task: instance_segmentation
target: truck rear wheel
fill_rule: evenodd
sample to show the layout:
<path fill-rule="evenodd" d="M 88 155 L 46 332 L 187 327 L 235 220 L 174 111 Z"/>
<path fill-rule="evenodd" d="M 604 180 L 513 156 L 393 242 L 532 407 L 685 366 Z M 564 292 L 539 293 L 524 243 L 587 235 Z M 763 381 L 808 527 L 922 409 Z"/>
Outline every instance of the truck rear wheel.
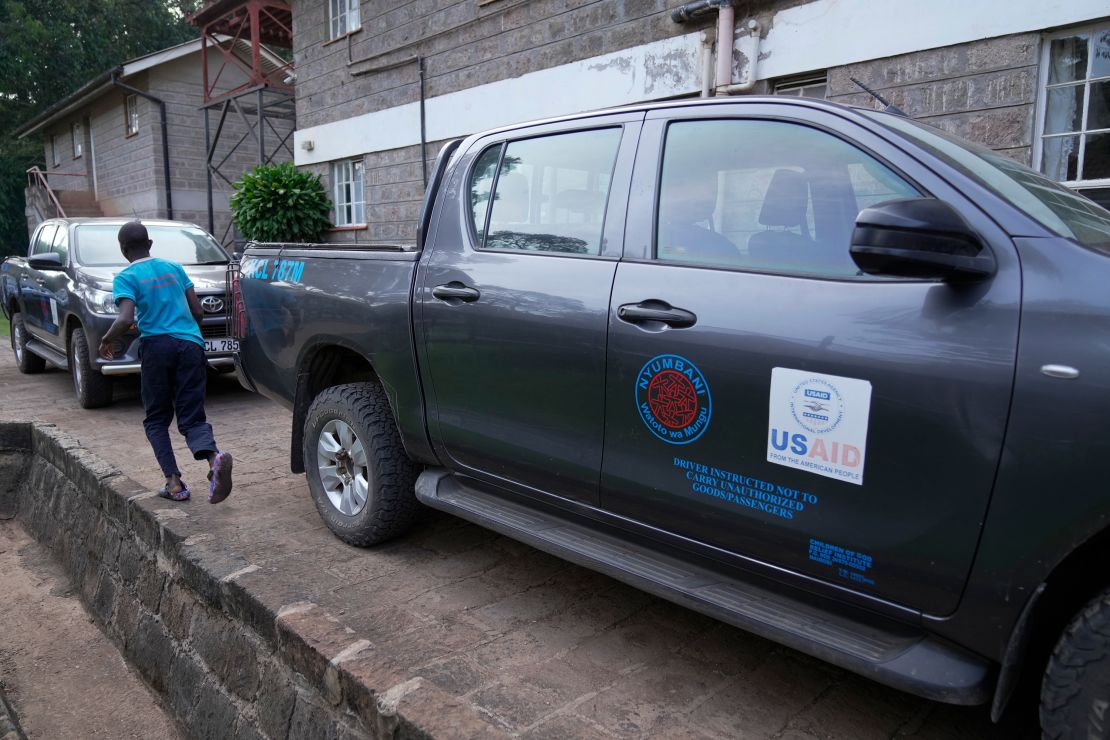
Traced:
<path fill-rule="evenodd" d="M 319 513 L 331 531 L 348 544 L 367 547 L 403 534 L 420 510 L 413 490 L 419 469 L 406 455 L 386 397 L 380 386 L 374 383 L 355 383 L 329 387 L 316 397 L 306 415 L 303 448 L 303 456 L 309 488 Z"/>
<path fill-rule="evenodd" d="M 1107 740 L 1110 736 L 1110 590 L 1106 590 L 1092 601 L 1073 619 L 1054 649 L 1042 683 L 1040 715 L 1043 737 L 1058 740 L 1081 738 L 1085 740 Z"/>
<path fill-rule="evenodd" d="M 17 366 L 21 373 L 28 374 L 40 373 L 45 369 L 46 361 L 42 358 L 28 351 L 26 347 L 28 336 L 22 313 L 16 312 L 11 315 L 10 322 L 10 339 Z"/>
<path fill-rule="evenodd" d="M 109 404 L 113 399 L 113 387 L 111 378 L 105 376 L 94 367 L 86 336 L 82 328 L 77 328 L 72 332 L 70 347 L 70 364 L 75 393 L 81 407 L 88 409 L 101 407 Z"/>

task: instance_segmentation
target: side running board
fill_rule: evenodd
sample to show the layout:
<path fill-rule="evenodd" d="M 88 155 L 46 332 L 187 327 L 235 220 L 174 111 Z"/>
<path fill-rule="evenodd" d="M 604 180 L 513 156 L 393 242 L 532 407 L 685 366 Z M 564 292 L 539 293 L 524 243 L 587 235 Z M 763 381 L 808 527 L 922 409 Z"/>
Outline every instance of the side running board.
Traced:
<path fill-rule="evenodd" d="M 68 358 L 65 354 L 51 347 L 40 340 L 32 338 L 28 338 L 25 349 L 63 370 L 69 370 Z"/>
<path fill-rule="evenodd" d="M 895 688 L 938 701 L 957 704 L 979 704 L 988 700 L 993 689 L 994 669 L 990 662 L 920 630 L 843 604 L 797 598 L 745 580 L 676 558 L 559 516 L 476 489 L 441 469 L 428 469 L 417 479 L 416 496 L 427 506 L 442 510 L 633 586 Z"/>

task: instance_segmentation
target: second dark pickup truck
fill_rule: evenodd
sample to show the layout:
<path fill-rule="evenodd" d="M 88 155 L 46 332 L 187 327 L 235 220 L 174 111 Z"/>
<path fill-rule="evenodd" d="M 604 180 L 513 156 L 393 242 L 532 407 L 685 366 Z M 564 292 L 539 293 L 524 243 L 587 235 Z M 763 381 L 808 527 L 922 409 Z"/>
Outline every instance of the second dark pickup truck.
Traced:
<path fill-rule="evenodd" d="M 256 245 L 247 250 L 235 288 L 241 381 L 293 409 L 291 467 L 305 473 L 321 517 L 345 541 L 367 546 L 403 533 L 421 501 L 892 686 L 948 703 L 992 703 L 998 717 L 1022 672 L 1041 682 L 1041 722 L 1047 736 L 1108 737 L 1110 676 L 1110 497 L 1101 464 L 1110 454 L 1110 302 L 1110 213 L 1011 160 L 895 115 L 803 100 L 748 98 L 652 105 L 517 126 L 450 143 L 438 158 L 414 246 Z"/>

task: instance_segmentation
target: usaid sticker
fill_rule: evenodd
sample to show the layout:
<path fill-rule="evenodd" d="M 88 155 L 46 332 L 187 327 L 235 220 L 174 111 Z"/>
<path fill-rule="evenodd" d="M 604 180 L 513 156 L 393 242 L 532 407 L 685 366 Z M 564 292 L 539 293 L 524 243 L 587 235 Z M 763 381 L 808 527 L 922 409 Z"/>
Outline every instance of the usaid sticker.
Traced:
<path fill-rule="evenodd" d="M 784 368 L 773 368 L 770 392 L 767 461 L 860 485 L 863 479 L 871 395 L 871 385 L 868 381 Z"/>
<path fill-rule="evenodd" d="M 636 380 L 636 405 L 643 422 L 656 437 L 671 444 L 687 444 L 694 441 L 704 433 L 711 419 L 712 405 L 708 384 L 694 363 L 678 355 L 666 354 L 654 357 L 641 368 Z"/>

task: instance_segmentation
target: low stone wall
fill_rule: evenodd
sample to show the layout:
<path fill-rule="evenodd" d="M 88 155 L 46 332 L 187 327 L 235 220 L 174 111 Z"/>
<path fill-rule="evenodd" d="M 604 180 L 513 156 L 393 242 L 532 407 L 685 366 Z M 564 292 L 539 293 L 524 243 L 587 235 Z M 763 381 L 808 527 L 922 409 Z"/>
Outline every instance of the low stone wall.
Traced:
<path fill-rule="evenodd" d="M 94 619 L 193 736 L 208 738 L 494 737 L 503 733 L 459 700 L 418 679 L 407 681 L 367 640 L 355 640 L 350 630 L 312 603 L 289 601 L 289 594 L 268 594 L 239 584 L 236 578 L 257 569 L 238 554 L 212 539 L 175 504 L 162 500 L 84 449 L 74 439 L 48 425 L 0 422 L 0 518 L 15 518 L 64 565 Z"/>

